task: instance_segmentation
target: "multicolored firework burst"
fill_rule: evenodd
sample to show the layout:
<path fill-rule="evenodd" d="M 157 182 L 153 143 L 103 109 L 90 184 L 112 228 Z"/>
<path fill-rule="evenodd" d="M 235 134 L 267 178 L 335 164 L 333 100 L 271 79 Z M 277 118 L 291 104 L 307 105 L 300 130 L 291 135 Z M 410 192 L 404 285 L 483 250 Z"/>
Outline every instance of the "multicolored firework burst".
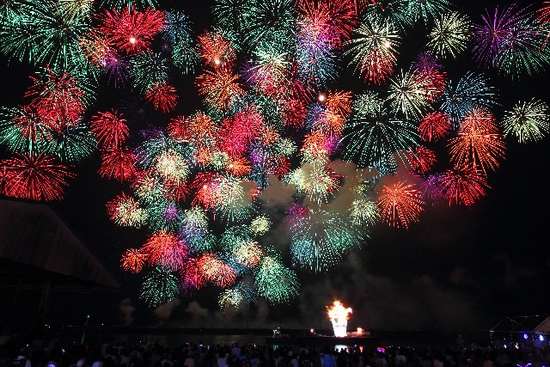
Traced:
<path fill-rule="evenodd" d="M 525 74 L 532 75 L 543 71 L 549 62 L 548 50 L 545 46 L 547 35 L 536 16 L 526 8 L 520 8 L 516 3 L 503 8 L 496 8 L 482 17 L 482 23 L 475 26 L 474 35 L 474 45 L 473 50 L 476 61 L 485 66 L 492 66 L 505 74 L 517 77 Z"/>
<path fill-rule="evenodd" d="M 440 109 L 447 114 L 451 119 L 456 129 L 462 119 L 476 107 L 485 107 L 490 109 L 496 105 L 496 89 L 490 85 L 484 75 L 469 72 L 455 83 L 450 83 L 445 91 Z"/>
<path fill-rule="evenodd" d="M 376 85 L 379 85 L 386 81 L 393 73 L 397 62 L 397 49 L 399 45 L 400 37 L 397 31 L 389 21 L 381 21 L 375 18 L 372 20 L 363 22 L 353 33 L 353 38 L 347 42 L 348 49 L 346 53 L 351 60 L 356 72 L 362 76 L 367 81 Z"/>
<path fill-rule="evenodd" d="M 120 266 L 125 272 L 144 274 L 140 297 L 152 308 L 207 287 L 216 288 L 220 309 L 231 310 L 262 299 L 272 304 L 290 301 L 300 290 L 297 270 L 327 271 L 341 263 L 350 251 L 362 248 L 371 228 L 382 222 L 393 228 L 411 228 L 434 202 L 469 206 L 481 201 L 489 189 L 489 174 L 498 168 L 506 154 L 506 137 L 525 143 L 542 141 L 550 131 L 548 102 L 536 97 L 499 111 L 491 76 L 468 70 L 457 76 L 455 62 L 466 66 L 470 54 L 477 65 L 516 78 L 543 73 L 550 63 L 548 3 L 535 12 L 515 5 L 490 10 L 477 22 L 456 2 L 449 0 L 214 0 L 214 25 L 196 36 L 191 19 L 182 10 L 172 9 L 155 0 L 11 0 L 0 2 L 0 53 L 12 60 L 36 67 L 20 106 L 2 107 L 0 114 L 0 193 L 11 198 L 39 201 L 60 200 L 72 176 L 73 165 L 95 158 L 100 178 L 117 181 L 122 190 L 106 204 L 107 215 L 117 226 L 138 230 L 143 239 L 122 252 Z M 414 48 L 423 29 L 427 32 L 423 48 L 415 55 L 400 56 L 401 47 Z"/>

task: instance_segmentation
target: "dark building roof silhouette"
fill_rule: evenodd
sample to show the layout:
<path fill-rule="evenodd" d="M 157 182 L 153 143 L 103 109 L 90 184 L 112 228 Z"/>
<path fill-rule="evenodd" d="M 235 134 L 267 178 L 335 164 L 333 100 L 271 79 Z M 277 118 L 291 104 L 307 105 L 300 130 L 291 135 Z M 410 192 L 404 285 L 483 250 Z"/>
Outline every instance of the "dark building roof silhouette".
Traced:
<path fill-rule="evenodd" d="M 506 317 L 501 320 L 491 328 L 491 332 L 501 332 L 505 333 L 522 332 L 550 333 L 550 317 L 547 315 L 528 315 L 524 316 Z"/>
<path fill-rule="evenodd" d="M 59 217 L 48 206 L 41 204 L 4 200 L 0 200 L 0 260 L 4 269 L 2 276 L 16 276 L 25 278 L 25 282 L 44 281 L 46 277 L 52 277 L 59 281 L 74 282 L 110 288 L 118 288 L 119 284 L 113 276 L 89 250 L 71 231 Z"/>

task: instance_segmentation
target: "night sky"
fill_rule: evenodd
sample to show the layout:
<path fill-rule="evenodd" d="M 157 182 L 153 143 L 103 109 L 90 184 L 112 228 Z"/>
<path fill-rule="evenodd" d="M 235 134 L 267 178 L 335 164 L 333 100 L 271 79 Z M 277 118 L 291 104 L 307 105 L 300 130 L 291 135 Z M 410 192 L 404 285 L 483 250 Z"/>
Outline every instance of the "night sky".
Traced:
<path fill-rule="evenodd" d="M 301 273 L 302 291 L 294 303 L 276 308 L 261 303 L 235 314 L 223 315 L 217 312 L 216 291 L 207 289 L 190 298 L 183 298 L 178 306 L 163 309 L 163 318 L 169 317 L 174 324 L 188 326 L 271 326 L 276 324 L 298 327 L 325 327 L 324 307 L 335 297 L 339 297 L 354 308 L 354 323 L 376 329 L 421 329 L 472 330 L 487 328 L 504 315 L 543 314 L 549 311 L 550 297 L 546 285 L 550 275 L 550 248 L 548 238 L 548 211 L 550 199 L 547 193 L 550 138 L 541 143 L 520 145 L 509 140 L 507 158 L 496 173 L 490 175 L 489 181 L 492 188 L 481 202 L 470 208 L 428 207 L 420 222 L 408 230 L 396 231 L 380 224 L 361 250 L 356 250 L 338 267 L 324 275 Z M 75 233 L 106 265 L 123 285 L 121 292 L 103 299 L 94 299 L 80 310 L 69 311 L 76 314 L 96 309 L 116 313 L 120 301 L 129 296 L 137 310 L 134 316 L 137 322 L 147 323 L 153 320 L 150 313 L 137 299 L 137 277 L 122 273 L 118 267 L 120 253 L 124 248 L 139 245 L 145 238 L 145 232 L 118 228 L 106 218 L 105 203 L 125 186 L 103 180 L 96 174 L 100 158 L 96 155 L 78 167 L 79 175 L 67 191 L 64 201 L 50 205 Z M 526 100 L 536 96 L 548 101 L 550 80 L 548 73 L 514 82 L 487 72 L 499 90 L 501 107 L 495 109 L 498 117 L 518 99 Z M 16 105 L 21 101 L 31 71 L 28 67 L 1 59 L 0 67 L 3 85 L 0 89 L 2 105 Z M 128 119 L 135 140 L 140 128 L 165 125 L 166 117 L 160 118 L 131 98 L 123 98 L 123 104 L 137 111 Z M 171 7 L 183 8 L 194 22 L 196 35 L 206 30 L 210 23 L 209 10 L 212 1 L 188 2 L 164 1 Z M 400 48 L 399 66 L 406 66 L 421 49 L 425 32 L 421 27 L 407 38 Z M 177 88 L 184 91 L 182 113 L 193 111 L 199 103 L 191 79 L 181 81 Z M 456 1 L 477 22 L 484 8 L 507 3 L 503 1 L 464 1 Z M 480 71 L 465 58 L 445 65 L 452 79 L 471 69 Z M 365 88 L 347 69 L 335 88 L 359 91 Z M 103 106 L 118 106 L 120 97 L 106 91 L 97 102 Z"/>

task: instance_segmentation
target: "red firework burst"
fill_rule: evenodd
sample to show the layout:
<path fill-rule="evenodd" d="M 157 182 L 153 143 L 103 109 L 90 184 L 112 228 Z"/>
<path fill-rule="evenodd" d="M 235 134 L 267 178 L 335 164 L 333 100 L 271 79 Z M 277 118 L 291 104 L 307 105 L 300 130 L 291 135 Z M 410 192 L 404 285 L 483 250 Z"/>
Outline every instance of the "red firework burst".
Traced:
<path fill-rule="evenodd" d="M 23 199 L 38 201 L 50 201 L 62 199 L 65 187 L 67 186 L 67 181 L 75 176 L 74 173 L 70 172 L 68 167 L 57 162 L 54 158 L 44 155 L 18 155 L 11 158 L 0 161 L 0 167 L 3 173 L 4 186 L 3 191 L 6 196 Z"/>
<path fill-rule="evenodd" d="M 218 203 L 219 199 L 217 193 L 217 191 L 221 177 L 219 174 L 211 172 L 199 172 L 196 176 L 191 185 L 195 193 L 193 200 L 193 205 L 199 205 L 206 209 L 214 209 Z"/>
<path fill-rule="evenodd" d="M 380 0 L 357 0 L 355 1 L 357 13 L 361 14 L 367 7 L 372 6 L 380 7 L 382 10 L 384 7 L 384 5 L 380 3 Z"/>
<path fill-rule="evenodd" d="M 301 28 L 307 27 L 308 33 L 312 33 L 316 34 L 316 38 L 328 43 L 333 47 L 337 48 L 341 46 L 344 41 L 349 38 L 351 32 L 357 22 L 357 15 L 354 2 L 350 0 L 336 1 L 326 1 L 322 2 L 309 0 L 300 0 L 298 3 L 298 8 L 302 16 L 299 24 Z"/>
<path fill-rule="evenodd" d="M 99 30 L 100 33 L 105 35 L 108 41 L 118 49 L 128 54 L 132 54 L 143 51 L 149 48 L 153 39 L 162 29 L 164 25 L 164 12 L 157 10 L 148 9 L 143 11 L 137 11 L 131 8 L 126 8 L 120 11 L 110 10 L 105 12 Z"/>
<path fill-rule="evenodd" d="M 104 178 L 117 180 L 123 182 L 131 181 L 136 175 L 137 171 L 135 167 L 135 162 L 136 158 L 133 152 L 125 148 L 116 149 L 102 152 L 101 165 L 98 172 L 100 176 Z"/>
<path fill-rule="evenodd" d="M 129 136 L 129 129 L 127 125 L 127 121 L 122 117 L 122 115 L 115 111 L 103 112 L 98 113 L 91 118 L 90 129 L 95 136 L 102 149 L 107 150 L 112 150 L 120 148 L 127 140 Z"/>
<path fill-rule="evenodd" d="M 142 271 L 144 266 L 147 261 L 147 255 L 142 252 L 141 250 L 137 249 L 127 249 L 123 254 L 121 258 L 120 265 L 123 270 L 129 272 L 136 274 Z"/>
<path fill-rule="evenodd" d="M 275 159 L 272 162 L 273 167 L 269 170 L 270 174 L 272 174 L 280 178 L 286 175 L 290 172 L 291 168 L 291 164 L 290 160 L 286 157 L 279 157 Z"/>
<path fill-rule="evenodd" d="M 264 124 L 262 115 L 252 108 L 247 108 L 249 109 L 237 113 L 232 117 L 224 120 L 222 127 L 219 133 L 220 143 L 220 148 L 232 157 L 239 157 L 243 156 L 253 139 L 257 137 L 260 133 Z"/>
<path fill-rule="evenodd" d="M 298 128 L 302 127 L 304 125 L 307 115 L 308 111 L 306 103 L 300 100 L 295 98 L 290 98 L 284 105 L 283 116 L 283 120 L 286 126 Z"/>
<path fill-rule="evenodd" d="M 179 201 L 183 201 L 188 195 L 190 190 L 186 182 L 174 182 L 169 180 L 165 180 L 164 184 L 166 191 L 166 198 L 169 200 L 178 202 Z"/>
<path fill-rule="evenodd" d="M 434 142 L 446 136 L 449 132 L 451 128 L 451 122 L 449 116 L 442 112 L 437 111 L 428 114 L 424 117 L 420 123 L 418 128 L 419 134 L 422 139 L 427 142 Z"/>
<path fill-rule="evenodd" d="M 180 271 L 181 280 L 183 289 L 190 291 L 191 290 L 196 290 L 201 288 L 205 285 L 206 281 L 199 265 L 199 261 L 194 258 L 189 258 L 186 262 L 184 266 Z"/>
<path fill-rule="evenodd" d="M 236 55 L 235 51 L 231 45 L 231 43 L 220 34 L 216 32 L 208 32 L 198 37 L 198 39 L 200 50 L 200 54 L 205 64 L 213 68 L 223 67 L 232 68 L 236 60 Z"/>
<path fill-rule="evenodd" d="M 476 108 L 465 117 L 461 124 L 458 132 L 458 136 L 449 141 L 449 146 L 451 161 L 454 165 L 456 169 L 462 170 L 471 169 L 480 170 L 485 173 L 488 170 L 495 170 L 500 165 L 500 161 L 505 158 L 506 150 L 506 146 L 503 138 L 496 124 L 496 117 L 489 111 L 482 108 Z"/>
<path fill-rule="evenodd" d="M 68 126 L 73 126 L 77 124 L 82 116 L 86 108 L 84 102 L 85 93 L 79 86 L 75 78 L 67 73 L 57 74 L 51 70 L 47 69 L 36 76 L 31 77 L 32 85 L 25 93 L 25 97 L 31 99 L 30 106 L 41 120 L 45 124 L 57 132 L 63 131 Z"/>
<path fill-rule="evenodd" d="M 364 60 L 366 61 L 360 65 L 360 73 L 365 80 L 377 86 L 381 85 L 393 74 L 396 66 L 396 61 L 384 52 L 378 49 L 373 49 Z"/>
<path fill-rule="evenodd" d="M 450 205 L 454 204 L 470 206 L 474 204 L 486 195 L 486 191 L 489 187 L 486 176 L 485 176 L 478 171 L 473 169 L 466 169 L 464 170 L 449 170 L 440 175 L 439 183 L 444 196 L 448 201 Z"/>
<path fill-rule="evenodd" d="M 398 228 L 407 228 L 413 223 L 418 221 L 419 217 L 423 210 L 424 203 L 421 192 L 413 185 L 402 182 L 398 182 L 393 184 L 384 185 L 380 191 L 378 199 L 378 204 L 383 221 L 389 225 Z"/>
<path fill-rule="evenodd" d="M 237 276 L 235 270 L 213 254 L 211 253 L 205 253 L 198 260 L 198 265 L 204 278 L 209 282 L 221 288 L 225 288 L 235 283 Z"/>
<path fill-rule="evenodd" d="M 178 101 L 179 97 L 176 88 L 166 83 L 157 83 L 147 90 L 145 94 L 145 100 L 152 104 L 155 109 L 163 113 L 167 113 L 171 112 L 176 108 Z"/>
<path fill-rule="evenodd" d="M 172 119 L 169 124 L 168 129 L 170 136 L 179 141 L 190 141 L 195 145 L 201 147 L 213 146 L 216 140 L 219 128 L 210 116 L 200 112 L 188 118 L 183 117 L 183 116 Z"/>
<path fill-rule="evenodd" d="M 550 1 L 546 0 L 547 1 L 544 1 L 541 7 L 538 12 L 539 19 L 543 22 L 546 23 L 550 23 Z"/>
<path fill-rule="evenodd" d="M 167 267 L 174 271 L 177 271 L 183 268 L 187 259 L 189 251 L 187 245 L 174 234 L 164 231 L 160 231 L 151 236 L 142 247 L 141 251 L 147 255 L 147 259 L 150 264 L 157 267 L 158 265 Z"/>
<path fill-rule="evenodd" d="M 407 159 L 409 163 L 412 172 L 420 175 L 424 175 L 431 171 L 437 162 L 437 156 L 435 152 L 423 146 L 419 146 L 413 151 L 407 152 Z"/>
<path fill-rule="evenodd" d="M 168 135 L 173 139 L 179 142 L 184 142 L 190 139 L 189 138 L 187 131 L 188 122 L 185 116 L 178 116 L 171 119 L 168 124 L 167 129 Z"/>

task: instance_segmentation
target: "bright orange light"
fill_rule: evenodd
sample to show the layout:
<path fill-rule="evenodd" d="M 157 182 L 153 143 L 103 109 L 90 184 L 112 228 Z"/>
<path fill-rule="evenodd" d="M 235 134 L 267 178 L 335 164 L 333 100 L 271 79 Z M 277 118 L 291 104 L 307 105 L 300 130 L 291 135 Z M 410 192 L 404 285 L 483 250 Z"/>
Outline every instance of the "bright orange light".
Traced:
<path fill-rule="evenodd" d="M 327 308 L 328 316 L 333 326 L 335 336 L 340 337 L 345 337 L 347 334 L 346 327 L 347 329 L 347 321 L 349 320 L 352 309 L 343 305 L 341 301 L 335 300 L 331 306 Z"/>
<path fill-rule="evenodd" d="M 349 320 L 349 316 L 352 312 L 352 308 L 347 308 L 343 305 L 341 301 L 337 300 L 335 300 L 332 305 L 332 306 L 327 308 L 329 319 L 332 321 L 337 319 L 340 320 Z"/>

